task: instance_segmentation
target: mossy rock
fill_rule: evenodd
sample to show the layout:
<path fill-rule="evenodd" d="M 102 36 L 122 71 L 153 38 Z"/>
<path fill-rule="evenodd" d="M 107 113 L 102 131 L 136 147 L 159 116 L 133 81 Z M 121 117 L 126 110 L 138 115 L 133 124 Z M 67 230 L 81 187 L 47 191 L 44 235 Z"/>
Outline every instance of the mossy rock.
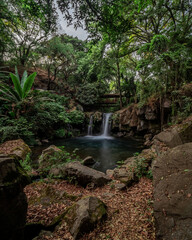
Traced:
<path fill-rule="evenodd" d="M 31 149 L 29 147 L 22 139 L 17 139 L 19 140 L 15 140 L 7 141 L 0 145 L 0 154 L 4 154 L 16 157 L 22 160 L 25 160 L 26 156 L 30 153 L 31 153 Z"/>
<path fill-rule="evenodd" d="M 79 239 L 84 233 L 89 232 L 94 228 L 97 223 L 106 218 L 107 214 L 107 208 L 105 204 L 102 201 L 95 197 L 90 196 L 81 199 L 67 210 L 64 219 L 67 223 L 69 227 L 69 229 L 74 239 Z"/>

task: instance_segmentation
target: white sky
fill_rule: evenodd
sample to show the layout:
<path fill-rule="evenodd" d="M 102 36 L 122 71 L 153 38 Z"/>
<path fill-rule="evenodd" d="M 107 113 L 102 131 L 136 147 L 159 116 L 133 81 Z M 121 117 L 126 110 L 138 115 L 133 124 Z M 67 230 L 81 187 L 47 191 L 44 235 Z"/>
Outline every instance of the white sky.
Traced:
<path fill-rule="evenodd" d="M 57 10 L 59 17 L 59 22 L 63 30 L 59 30 L 59 33 L 65 33 L 70 36 L 77 37 L 82 40 L 86 40 L 86 39 L 88 35 L 86 31 L 84 29 L 80 28 L 79 27 L 76 31 L 73 25 L 72 25 L 68 27 L 67 26 L 66 20 L 64 20 L 62 14 L 57 5 L 56 3 L 57 9 Z"/>

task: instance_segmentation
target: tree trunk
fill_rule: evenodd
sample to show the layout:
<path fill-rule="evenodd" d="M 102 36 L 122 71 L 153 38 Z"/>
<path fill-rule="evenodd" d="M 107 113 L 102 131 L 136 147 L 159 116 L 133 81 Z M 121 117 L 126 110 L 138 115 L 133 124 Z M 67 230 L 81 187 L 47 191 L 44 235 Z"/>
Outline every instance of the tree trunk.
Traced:
<path fill-rule="evenodd" d="M 120 78 L 121 78 L 120 75 L 120 71 L 119 60 L 117 56 L 117 63 L 116 61 L 117 69 L 117 82 L 120 98 L 120 108 L 121 110 L 123 106 L 122 97 L 121 87 Z"/>

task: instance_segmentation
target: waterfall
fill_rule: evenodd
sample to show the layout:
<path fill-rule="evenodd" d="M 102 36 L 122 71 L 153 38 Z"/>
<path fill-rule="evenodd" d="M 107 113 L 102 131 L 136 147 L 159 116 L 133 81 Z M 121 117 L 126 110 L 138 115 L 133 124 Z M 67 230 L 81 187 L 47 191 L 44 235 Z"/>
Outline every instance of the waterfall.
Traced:
<path fill-rule="evenodd" d="M 88 136 L 92 136 L 93 126 L 93 114 L 92 116 L 91 114 L 89 123 L 88 128 Z"/>
<path fill-rule="evenodd" d="M 108 137 L 109 135 L 110 126 L 109 121 L 112 114 L 113 113 L 104 113 L 103 116 L 102 128 L 102 132 L 101 136 L 104 137 Z"/>

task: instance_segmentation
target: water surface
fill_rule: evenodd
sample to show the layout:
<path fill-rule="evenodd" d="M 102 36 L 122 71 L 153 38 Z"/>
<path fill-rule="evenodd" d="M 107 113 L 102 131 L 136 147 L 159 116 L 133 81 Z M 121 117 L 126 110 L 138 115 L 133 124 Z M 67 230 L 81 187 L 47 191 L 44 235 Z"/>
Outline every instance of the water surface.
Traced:
<path fill-rule="evenodd" d="M 103 138 L 102 136 L 88 136 L 84 137 L 74 138 L 69 139 L 55 140 L 52 144 L 59 146 L 64 146 L 67 151 L 71 153 L 77 148 L 76 154 L 80 156 L 82 159 L 88 156 L 92 156 L 97 163 L 92 167 L 95 169 L 104 172 L 108 169 L 113 169 L 117 166 L 117 162 L 120 161 L 125 160 L 129 157 L 133 156 L 134 152 L 140 152 L 143 148 L 142 141 L 130 138 L 128 139 L 122 139 L 118 138 L 108 137 Z"/>

